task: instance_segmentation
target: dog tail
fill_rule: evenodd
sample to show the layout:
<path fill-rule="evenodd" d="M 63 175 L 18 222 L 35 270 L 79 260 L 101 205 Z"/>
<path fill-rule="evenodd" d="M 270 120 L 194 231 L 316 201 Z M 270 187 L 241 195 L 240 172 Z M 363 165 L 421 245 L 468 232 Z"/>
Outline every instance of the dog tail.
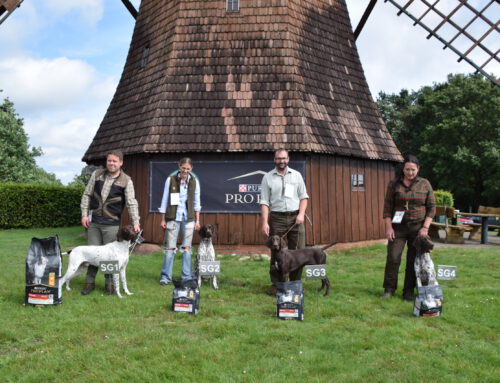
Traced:
<path fill-rule="evenodd" d="M 325 250 L 335 245 L 336 245 L 336 243 L 332 243 L 330 244 L 325 246 L 320 249 Z"/>

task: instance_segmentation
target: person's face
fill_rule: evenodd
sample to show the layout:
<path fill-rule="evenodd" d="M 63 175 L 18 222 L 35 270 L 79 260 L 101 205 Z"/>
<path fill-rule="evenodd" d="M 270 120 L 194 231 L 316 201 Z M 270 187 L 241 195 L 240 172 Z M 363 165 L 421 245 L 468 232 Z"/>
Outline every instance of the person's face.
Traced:
<path fill-rule="evenodd" d="M 277 152 L 275 155 L 274 161 L 277 169 L 282 171 L 286 169 L 288 165 L 289 160 L 288 153 L 285 151 L 280 151 L 282 152 Z"/>
<path fill-rule="evenodd" d="M 185 163 L 180 165 L 179 164 L 179 168 L 181 176 L 183 179 L 187 178 L 188 174 L 192 171 L 192 165 L 188 164 L 189 163 Z"/>
<path fill-rule="evenodd" d="M 405 179 L 409 180 L 410 181 L 414 179 L 417 175 L 419 170 L 419 167 L 414 163 L 408 162 L 404 164 L 404 166 L 403 171 Z"/>
<path fill-rule="evenodd" d="M 118 173 L 120 171 L 122 164 L 123 166 L 123 162 L 118 156 L 111 154 L 107 155 L 106 167 L 109 173 L 114 174 Z"/>

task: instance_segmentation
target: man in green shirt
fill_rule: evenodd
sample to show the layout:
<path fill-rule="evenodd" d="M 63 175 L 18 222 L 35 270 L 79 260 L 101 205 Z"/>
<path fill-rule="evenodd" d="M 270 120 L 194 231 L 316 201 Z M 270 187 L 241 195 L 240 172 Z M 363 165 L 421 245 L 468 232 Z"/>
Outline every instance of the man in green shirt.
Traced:
<path fill-rule="evenodd" d="M 261 207 L 262 229 L 263 234 L 267 236 L 274 235 L 282 236 L 286 234 L 286 238 L 289 249 L 300 249 L 305 247 L 305 235 L 304 220 L 308 199 L 309 198 L 304 181 L 300 173 L 288 167 L 289 159 L 288 151 L 284 149 L 278 149 L 274 155 L 275 168 L 264 176 L 261 185 L 261 192 L 260 203 Z M 270 275 L 272 286 L 267 292 L 270 295 L 276 295 L 276 284 L 279 280 L 279 274 L 275 267 L 274 259 L 271 258 L 270 269 Z"/>

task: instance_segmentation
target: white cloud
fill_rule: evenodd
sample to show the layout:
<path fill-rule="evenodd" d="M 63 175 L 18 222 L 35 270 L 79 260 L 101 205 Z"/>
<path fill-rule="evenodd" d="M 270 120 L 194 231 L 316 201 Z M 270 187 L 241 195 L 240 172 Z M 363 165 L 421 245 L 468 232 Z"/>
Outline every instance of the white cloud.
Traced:
<path fill-rule="evenodd" d="M 17 108 L 26 113 L 33 114 L 53 108 L 64 108 L 78 101 L 93 84 L 97 82 L 97 75 L 95 69 L 81 60 L 71 60 L 64 57 L 53 59 L 36 59 L 28 57 L 14 57 L 0 61 L 0 85 L 6 93 L 15 103 Z"/>
<path fill-rule="evenodd" d="M 30 145 L 43 148 L 44 156 L 37 158 L 37 163 L 46 170 L 53 173 L 65 183 L 71 181 L 84 165 L 80 160 L 96 132 L 116 87 L 116 80 L 101 76 L 94 67 L 80 60 L 71 60 L 67 58 L 45 59 L 37 59 L 29 57 L 14 57 L 0 61 L 0 89 L 4 89 L 3 97 L 7 96 L 12 100 L 17 111 L 24 120 L 24 128 L 29 137 Z"/>

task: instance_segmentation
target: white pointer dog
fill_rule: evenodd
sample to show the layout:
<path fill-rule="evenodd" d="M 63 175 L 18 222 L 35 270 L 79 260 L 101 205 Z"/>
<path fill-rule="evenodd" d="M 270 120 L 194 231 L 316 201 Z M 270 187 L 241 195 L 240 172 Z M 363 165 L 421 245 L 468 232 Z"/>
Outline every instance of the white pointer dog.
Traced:
<path fill-rule="evenodd" d="M 218 290 L 217 278 L 214 274 L 212 277 L 202 277 L 199 273 L 199 267 L 200 261 L 215 261 L 215 251 L 212 242 L 212 237 L 216 235 L 216 230 L 215 226 L 211 224 L 208 224 L 201 227 L 199 231 L 199 234 L 201 238 L 201 241 L 198 247 L 196 260 L 195 265 L 195 274 L 197 278 L 198 282 L 198 286 L 201 287 L 202 279 L 211 279 L 213 289 Z"/>
<path fill-rule="evenodd" d="M 69 283 L 72 278 L 83 273 L 89 264 L 99 267 L 100 261 L 118 261 L 120 277 L 116 274 L 113 274 L 113 278 L 115 290 L 118 297 L 122 298 L 119 288 L 119 278 L 121 278 L 124 292 L 128 295 L 133 295 L 127 288 L 126 275 L 126 269 L 129 258 L 129 249 L 131 242 L 137 235 L 132 226 L 126 226 L 120 230 L 117 240 L 108 244 L 100 246 L 79 246 L 73 249 L 69 254 L 69 261 L 66 273 L 60 280 L 60 287 L 66 282 L 66 289 L 71 290 Z"/>

